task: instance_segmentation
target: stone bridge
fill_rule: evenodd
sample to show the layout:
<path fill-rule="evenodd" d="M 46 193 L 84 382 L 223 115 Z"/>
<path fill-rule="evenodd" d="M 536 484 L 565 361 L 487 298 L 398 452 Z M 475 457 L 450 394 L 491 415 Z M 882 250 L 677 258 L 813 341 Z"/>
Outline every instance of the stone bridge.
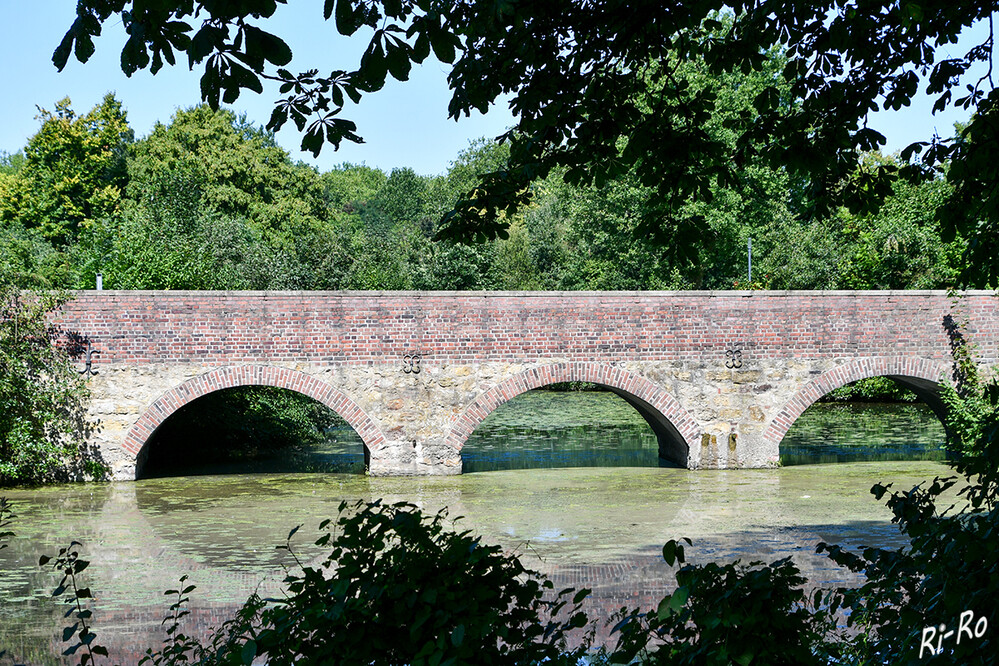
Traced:
<path fill-rule="evenodd" d="M 991 292 L 968 292 L 956 298 L 939 291 L 814 292 L 212 292 L 86 291 L 64 306 L 52 322 L 61 330 L 87 338 L 94 350 L 90 416 L 101 424 L 94 437 L 118 479 L 141 477 L 147 442 L 156 429 L 179 408 L 214 390 L 247 385 L 277 386 L 302 393 L 337 411 L 361 436 L 370 474 L 455 474 L 461 471 L 461 449 L 471 432 L 497 407 L 525 391 L 558 382 L 594 382 L 616 393 L 637 409 L 658 436 L 661 460 L 690 468 L 764 467 L 777 464 L 780 441 L 802 411 L 831 390 L 864 377 L 888 376 L 909 387 L 940 414 L 939 388 L 951 376 L 949 322 L 962 323 L 984 366 L 994 365 L 999 345 L 999 302 Z"/>

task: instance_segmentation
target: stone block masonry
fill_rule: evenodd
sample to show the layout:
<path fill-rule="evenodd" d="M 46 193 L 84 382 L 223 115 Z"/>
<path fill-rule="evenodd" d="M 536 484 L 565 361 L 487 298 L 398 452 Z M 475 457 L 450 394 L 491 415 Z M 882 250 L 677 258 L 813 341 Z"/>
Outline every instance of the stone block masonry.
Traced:
<path fill-rule="evenodd" d="M 946 317 L 964 323 L 984 366 L 995 364 L 999 345 L 999 301 L 989 292 L 968 292 L 955 299 L 940 291 L 810 292 L 226 292 L 81 291 L 51 320 L 58 329 L 84 336 L 97 351 L 90 416 L 101 424 L 95 438 L 118 479 L 140 476 L 145 445 L 156 428 L 182 406 L 214 390 L 245 385 L 271 385 L 298 391 L 328 405 L 346 419 L 364 440 L 371 474 L 451 474 L 461 472 L 460 449 L 473 430 L 495 408 L 526 390 L 566 380 L 600 383 L 624 398 L 644 416 L 659 439 L 662 459 L 691 468 L 760 467 L 777 464 L 780 440 L 803 410 L 828 391 L 860 378 L 882 375 L 897 378 L 939 411 L 939 387 L 952 371 Z"/>

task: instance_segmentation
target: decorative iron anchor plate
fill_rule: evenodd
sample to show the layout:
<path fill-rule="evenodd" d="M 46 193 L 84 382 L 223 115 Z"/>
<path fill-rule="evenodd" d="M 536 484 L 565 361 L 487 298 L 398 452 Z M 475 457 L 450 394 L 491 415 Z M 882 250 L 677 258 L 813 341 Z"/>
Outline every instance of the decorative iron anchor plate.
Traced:
<path fill-rule="evenodd" d="M 78 370 L 79 374 L 89 377 L 99 374 L 98 370 L 93 369 L 93 364 L 94 360 L 93 355 L 100 354 L 100 350 L 94 350 L 91 343 L 88 338 L 86 341 L 85 362 L 85 366 L 83 370 Z"/>
<path fill-rule="evenodd" d="M 725 354 L 727 359 L 725 363 L 726 368 L 733 369 L 742 367 L 742 352 L 739 348 L 735 350 L 726 350 Z"/>
<path fill-rule="evenodd" d="M 405 374 L 418 374 L 422 371 L 420 366 L 422 358 L 421 354 L 417 353 L 413 354 L 405 354 L 403 357 L 403 365 L 402 369 Z"/>

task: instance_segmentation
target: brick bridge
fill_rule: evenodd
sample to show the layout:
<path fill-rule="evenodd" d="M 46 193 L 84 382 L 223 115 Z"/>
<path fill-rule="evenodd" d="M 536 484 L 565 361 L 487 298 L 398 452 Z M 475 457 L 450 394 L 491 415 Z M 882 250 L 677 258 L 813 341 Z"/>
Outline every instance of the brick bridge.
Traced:
<path fill-rule="evenodd" d="M 989 292 L 969 292 L 956 300 L 939 291 L 875 292 L 215 292 L 81 291 L 53 320 L 58 328 L 87 338 L 95 351 L 90 416 L 101 423 L 95 438 L 117 479 L 141 476 L 149 436 L 176 410 L 205 394 L 231 386 L 270 385 L 298 391 L 336 410 L 361 436 L 371 474 L 459 474 L 462 446 L 477 425 L 500 405 L 524 391 L 557 382 L 591 381 L 612 390 L 636 408 L 657 435 L 662 460 L 691 468 L 761 467 L 775 465 L 783 435 L 807 407 L 834 388 L 865 377 L 888 376 L 909 387 L 940 414 L 939 387 L 951 375 L 947 321 L 964 322 L 984 365 L 994 365 L 999 345 L 999 301 Z"/>

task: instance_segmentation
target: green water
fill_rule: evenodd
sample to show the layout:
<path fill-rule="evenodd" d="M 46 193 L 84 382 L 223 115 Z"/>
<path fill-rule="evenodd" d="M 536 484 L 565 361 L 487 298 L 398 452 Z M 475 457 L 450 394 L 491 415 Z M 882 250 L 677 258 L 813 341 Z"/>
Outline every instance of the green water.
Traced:
<path fill-rule="evenodd" d="M 136 664 L 145 648 L 162 640 L 160 622 L 167 608 L 163 593 L 185 572 L 196 586 L 187 631 L 200 635 L 224 620 L 251 591 L 276 594 L 288 554 L 277 549 L 292 526 L 304 523 L 296 547 L 307 559 L 319 555 L 309 541 L 321 519 L 334 516 L 341 499 L 376 499 L 412 502 L 431 512 L 446 506 L 468 528 L 522 556 L 528 565 L 553 577 L 556 587 L 591 586 L 590 613 L 602 618 L 621 606 L 651 606 L 669 589 L 672 578 L 659 553 L 665 540 L 688 535 L 695 543 L 688 553 L 694 561 L 794 557 L 814 583 L 836 583 L 851 577 L 814 553 L 815 544 L 823 540 L 853 547 L 902 545 L 888 513 L 868 492 L 874 482 L 893 482 L 904 488 L 946 471 L 942 463 L 931 460 L 853 462 L 831 465 L 796 465 L 774 470 L 690 471 L 655 467 L 655 442 L 643 421 L 602 394 L 589 394 L 573 408 L 558 394 L 527 395 L 520 412 L 500 413 L 483 424 L 464 450 L 466 466 L 479 470 L 537 463 L 534 469 L 509 469 L 441 478 L 372 478 L 357 474 L 260 472 L 150 479 L 133 483 L 93 484 L 6 491 L 17 512 L 10 547 L 0 553 L 0 645 L 30 664 L 57 663 L 62 609 L 48 595 L 58 580 L 37 566 L 38 556 L 78 539 L 92 565 L 83 575 L 94 592 L 94 625 L 120 663 Z M 797 425 L 823 434 L 848 418 L 881 423 L 897 418 L 907 431 L 904 448 L 932 452 L 937 435 L 932 416 L 918 410 L 840 411 L 821 409 L 811 425 L 807 413 Z M 352 443 L 342 440 L 317 454 L 319 469 L 325 456 L 350 456 Z M 853 456 L 862 452 L 862 443 L 817 443 L 818 447 L 837 446 Z M 527 439 L 522 428 L 536 424 L 547 434 Z M 589 466 L 549 469 L 560 462 Z M 877 452 L 885 447 L 872 440 L 867 447 Z"/>
<path fill-rule="evenodd" d="M 598 466 L 659 467 L 658 445 L 654 434 L 639 414 L 621 398 L 606 392 L 566 393 L 531 391 L 499 407 L 473 433 L 462 452 L 463 471 L 473 472 L 513 469 Z M 780 447 L 782 466 L 833 462 L 907 460 L 943 460 L 944 429 L 929 408 L 921 404 L 862 404 L 818 403 L 807 410 L 788 433 Z"/>

